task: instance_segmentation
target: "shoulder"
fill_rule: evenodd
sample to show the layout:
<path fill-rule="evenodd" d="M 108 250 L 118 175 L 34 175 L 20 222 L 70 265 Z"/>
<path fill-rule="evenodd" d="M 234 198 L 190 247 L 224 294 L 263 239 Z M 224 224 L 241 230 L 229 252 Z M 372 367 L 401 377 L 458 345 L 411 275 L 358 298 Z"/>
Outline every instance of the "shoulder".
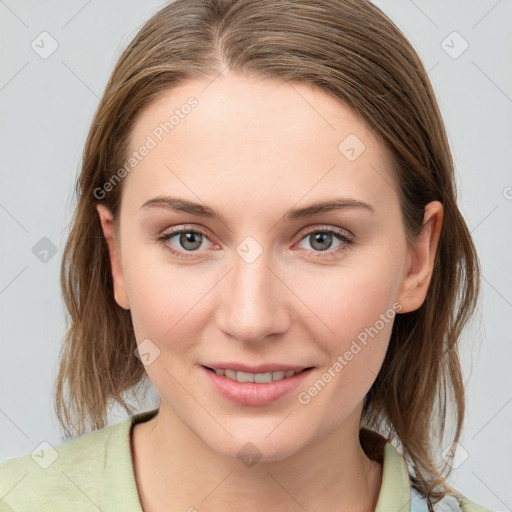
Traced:
<path fill-rule="evenodd" d="M 447 495 L 434 506 L 435 512 L 492 512 L 487 509 L 478 505 L 465 497 L 456 498 L 452 496 Z M 411 489 L 411 512 L 428 512 L 428 507 L 425 499 L 413 486 Z"/>
<path fill-rule="evenodd" d="M 406 501 L 410 501 L 410 512 L 429 512 L 429 510 L 426 498 L 413 486 L 412 477 L 409 473 L 406 461 L 398 451 L 390 442 L 386 442 L 383 449 L 383 475 L 377 510 L 380 512 L 387 512 L 391 510 L 400 510 Z M 478 505 L 459 493 L 459 496 L 446 495 L 432 507 L 435 512 L 491 512 L 488 510 Z"/>
<path fill-rule="evenodd" d="M 48 443 L 42 443 L 37 450 L 29 454 L 12 458 L 0 464 L 0 511 L 5 504 L 17 509 L 26 509 L 37 504 L 39 508 L 44 509 L 43 505 L 50 506 L 66 503 L 67 509 L 96 510 L 97 495 L 107 462 L 107 447 L 127 429 L 130 418 L 121 422 L 86 434 L 53 447 Z"/>

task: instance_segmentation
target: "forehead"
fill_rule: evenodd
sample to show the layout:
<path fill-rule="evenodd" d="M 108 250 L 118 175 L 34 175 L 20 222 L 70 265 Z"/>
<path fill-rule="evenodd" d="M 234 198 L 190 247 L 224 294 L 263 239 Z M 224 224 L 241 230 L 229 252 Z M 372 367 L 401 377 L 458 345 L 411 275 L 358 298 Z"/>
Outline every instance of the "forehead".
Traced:
<path fill-rule="evenodd" d="M 176 188 L 190 197 L 213 198 L 222 194 L 226 201 L 234 201 L 236 197 L 298 201 L 304 196 L 312 200 L 336 189 L 339 195 L 359 195 L 358 199 L 369 202 L 392 197 L 394 193 L 391 159 L 384 145 L 355 113 L 341 102 L 316 87 L 302 83 L 285 83 L 276 79 L 250 78 L 229 73 L 210 82 L 190 80 L 166 92 L 140 114 L 130 137 L 130 153 L 146 146 L 150 147 L 126 178 L 125 191 L 141 204 L 151 196 L 165 193 L 176 195 Z"/>

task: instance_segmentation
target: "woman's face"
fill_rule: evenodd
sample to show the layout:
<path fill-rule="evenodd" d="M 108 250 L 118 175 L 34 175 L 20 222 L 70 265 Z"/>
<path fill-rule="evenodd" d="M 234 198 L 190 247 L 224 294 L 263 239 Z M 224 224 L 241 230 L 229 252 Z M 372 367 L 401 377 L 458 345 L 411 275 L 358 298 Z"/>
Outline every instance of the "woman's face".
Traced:
<path fill-rule="evenodd" d="M 249 441 L 262 458 L 277 461 L 340 429 L 359 429 L 362 401 L 380 370 L 387 348 L 395 313 L 416 309 L 424 299 L 433 249 L 429 232 L 415 245 L 407 246 L 390 158 L 384 146 L 349 109 L 323 92 L 306 85 L 259 80 L 228 74 L 209 82 L 187 81 L 152 104 L 137 120 L 131 139 L 132 168 L 124 179 L 120 215 L 119 247 L 115 251 L 110 243 L 116 302 L 131 311 L 136 337 L 148 376 L 161 397 L 161 414 L 173 414 L 215 452 L 234 458 Z M 313 368 L 287 382 L 238 384 L 226 376 L 215 377 L 205 366 L 227 368 L 238 365 L 259 369 Z M 105 233 L 109 234 L 108 210 L 99 207 Z"/>

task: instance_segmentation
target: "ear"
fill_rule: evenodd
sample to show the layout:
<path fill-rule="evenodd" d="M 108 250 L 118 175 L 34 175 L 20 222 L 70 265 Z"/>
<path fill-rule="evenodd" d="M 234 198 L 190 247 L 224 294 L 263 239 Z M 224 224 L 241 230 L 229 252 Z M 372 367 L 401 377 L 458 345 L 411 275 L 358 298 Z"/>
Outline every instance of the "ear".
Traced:
<path fill-rule="evenodd" d="M 410 244 L 405 271 L 398 298 L 398 302 L 403 306 L 399 313 L 404 313 L 416 310 L 422 305 L 426 297 L 434 266 L 434 262 L 440 236 L 443 219 L 443 205 L 438 201 L 434 201 L 426 204 L 423 222 L 422 229 L 417 238 L 413 240 Z"/>
<path fill-rule="evenodd" d="M 109 209 L 104 205 L 100 203 L 95 206 L 99 215 L 102 228 L 108 247 L 110 258 L 114 288 L 114 297 L 117 304 L 124 309 L 130 309 L 119 254 L 118 244 L 116 244 L 115 235 L 113 227 L 113 216 Z"/>

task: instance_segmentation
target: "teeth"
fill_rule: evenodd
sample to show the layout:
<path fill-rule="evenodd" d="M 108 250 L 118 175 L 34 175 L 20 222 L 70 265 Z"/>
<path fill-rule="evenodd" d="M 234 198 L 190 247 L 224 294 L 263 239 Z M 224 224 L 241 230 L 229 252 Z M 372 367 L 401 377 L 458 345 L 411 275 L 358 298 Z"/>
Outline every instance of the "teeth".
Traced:
<path fill-rule="evenodd" d="M 216 375 L 221 375 L 233 380 L 243 383 L 247 382 L 266 383 L 273 381 L 281 380 L 292 376 L 300 372 L 292 371 L 280 371 L 256 374 L 240 371 L 236 371 L 229 369 L 215 369 Z"/>

